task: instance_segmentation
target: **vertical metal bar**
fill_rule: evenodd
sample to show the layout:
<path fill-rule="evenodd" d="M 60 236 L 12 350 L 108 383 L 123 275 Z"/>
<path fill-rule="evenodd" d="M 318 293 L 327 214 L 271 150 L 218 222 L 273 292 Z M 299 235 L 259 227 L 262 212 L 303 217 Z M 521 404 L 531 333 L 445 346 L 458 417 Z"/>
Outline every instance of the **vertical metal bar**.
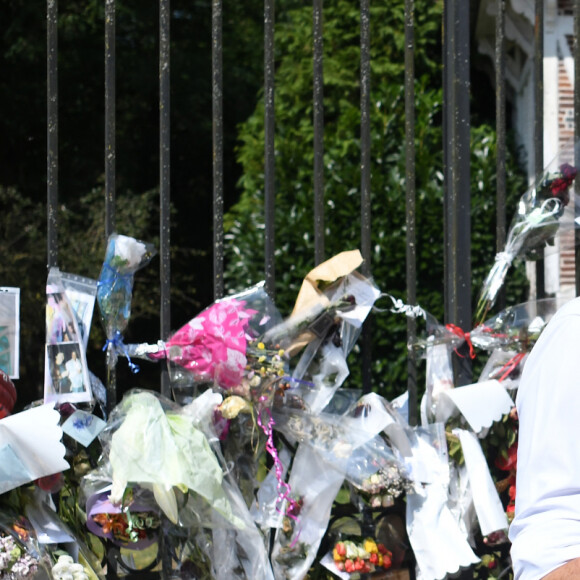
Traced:
<path fill-rule="evenodd" d="M 405 0 L 405 134 L 406 156 L 406 273 L 407 303 L 414 306 L 417 300 L 416 291 L 416 172 L 415 159 L 416 155 L 415 146 L 415 94 L 414 85 L 415 81 L 414 52 L 414 0 Z M 409 423 L 412 427 L 417 424 L 417 369 L 416 352 L 411 347 L 408 351 L 407 360 L 407 385 L 408 395 Z M 407 316 L 407 344 L 414 344 L 416 340 L 416 318 Z"/>
<path fill-rule="evenodd" d="M 574 67 L 574 113 L 575 141 L 578 141 L 580 134 L 580 36 L 580 2 L 576 1 L 574 4 Z M 576 296 L 580 296 L 580 230 L 575 227 L 575 286 Z M 574 163 L 575 167 L 580 167 L 580 153 L 579 148 L 575 143 L 574 150 Z M 576 202 L 580 197 L 580 179 L 574 179 L 574 193 Z M 575 203 L 576 211 L 575 219 L 580 219 L 580 211 L 577 203 Z"/>
<path fill-rule="evenodd" d="M 324 163 L 323 159 L 324 153 L 323 134 L 324 120 L 323 97 L 323 0 L 313 0 L 313 116 L 314 138 L 314 227 L 315 249 L 315 264 L 317 265 L 324 261 L 325 253 L 324 195 Z"/>
<path fill-rule="evenodd" d="M 57 63 L 58 31 L 57 27 L 58 15 L 58 0 L 47 0 L 47 267 L 56 266 L 58 253 L 57 231 L 58 223 L 57 217 L 58 195 L 58 68 Z"/>
<path fill-rule="evenodd" d="M 365 275 L 370 275 L 371 269 L 370 265 L 371 259 L 371 223 L 370 170 L 371 148 L 370 131 L 370 77 L 371 73 L 370 64 L 370 0 L 361 0 L 360 7 L 360 56 L 361 64 L 360 82 L 361 90 L 360 98 L 361 118 L 361 133 L 360 138 L 361 146 L 361 252 L 364 259 L 362 270 Z"/>
<path fill-rule="evenodd" d="M 115 202 L 116 176 L 116 37 L 116 17 L 115 0 L 106 0 L 105 5 L 105 235 L 107 239 L 115 230 L 116 225 Z"/>
<path fill-rule="evenodd" d="M 544 50 L 544 0 L 535 0 L 534 46 L 534 165 L 535 178 L 538 179 L 543 171 L 544 161 L 543 157 L 544 135 L 543 125 L 544 117 L 544 79 L 543 72 Z M 545 297 L 545 281 L 544 260 L 538 260 L 536 263 L 536 298 L 540 299 Z"/>
<path fill-rule="evenodd" d="M 271 298 L 275 298 L 275 153 L 274 143 L 275 133 L 274 85 L 275 67 L 274 40 L 275 13 L 274 0 L 264 0 L 264 75 L 265 123 L 265 184 L 264 188 L 265 230 L 265 282 L 266 290 Z"/>
<path fill-rule="evenodd" d="M 161 312 L 160 319 L 160 333 L 163 340 L 167 339 L 171 330 L 170 293 L 170 134 L 170 0 L 159 0 L 159 53 L 160 129 L 160 269 Z M 161 394 L 170 397 L 170 388 L 167 370 L 164 366 L 161 377 Z"/>
<path fill-rule="evenodd" d="M 222 27 L 222 0 L 213 0 L 212 5 L 212 110 L 213 144 L 213 186 L 214 258 L 214 299 L 220 299 L 224 294 L 224 245 L 223 222 L 224 205 L 223 162 L 223 72 Z"/>
<path fill-rule="evenodd" d="M 371 206 L 370 169 L 371 154 L 370 121 L 371 99 L 370 95 L 371 79 L 370 54 L 370 0 L 360 0 L 360 80 L 361 92 L 360 96 L 361 120 L 360 136 L 361 158 L 361 253 L 364 260 L 361 270 L 365 276 L 371 276 Z M 371 367 L 372 363 L 371 348 L 371 331 L 372 317 L 368 317 L 364 325 L 362 335 L 362 380 L 363 392 L 370 392 L 372 386 Z"/>
<path fill-rule="evenodd" d="M 496 64 L 495 69 L 496 101 L 496 132 L 497 136 L 496 153 L 496 253 L 503 251 L 506 238 L 506 170 L 505 166 L 506 158 L 506 105 L 505 96 L 506 92 L 505 73 L 505 0 L 497 0 L 496 4 L 495 55 Z M 505 308 L 505 292 L 503 287 L 498 296 L 497 304 L 500 309 Z"/>
<path fill-rule="evenodd" d="M 445 275 L 445 317 L 447 322 L 453 323 L 464 329 L 471 328 L 471 272 L 470 241 L 470 148 L 469 65 L 469 3 L 462 0 L 444 0 L 443 64 L 444 74 L 444 129 L 443 133 L 444 163 L 444 183 Z M 469 358 L 454 356 L 455 381 L 459 385 L 471 383 L 472 371 Z"/>
<path fill-rule="evenodd" d="M 111 234 L 115 232 L 116 224 L 115 179 L 116 159 L 116 17 L 115 0 L 106 0 L 105 5 L 105 134 L 105 149 L 104 153 L 105 169 L 105 237 L 107 241 Z M 106 358 L 107 368 L 107 409 L 110 413 L 117 404 L 117 378 L 116 367 L 118 358 L 112 343 L 108 343 Z"/>

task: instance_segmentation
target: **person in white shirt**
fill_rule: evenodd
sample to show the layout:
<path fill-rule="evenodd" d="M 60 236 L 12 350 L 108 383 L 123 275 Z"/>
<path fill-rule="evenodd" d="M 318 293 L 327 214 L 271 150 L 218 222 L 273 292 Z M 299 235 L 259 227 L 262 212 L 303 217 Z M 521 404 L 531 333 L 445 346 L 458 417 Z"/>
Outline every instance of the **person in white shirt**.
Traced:
<path fill-rule="evenodd" d="M 83 381 L 82 365 L 77 355 L 76 351 L 72 350 L 71 357 L 72 358 L 67 361 L 65 366 L 67 375 L 71 383 L 71 392 L 83 392 L 84 388 Z"/>
<path fill-rule="evenodd" d="M 543 331 L 526 362 L 517 394 L 516 403 L 519 420 L 515 517 L 510 527 L 511 553 L 515 580 L 557 580 L 580 577 L 580 298 L 576 298 L 560 308 Z"/>

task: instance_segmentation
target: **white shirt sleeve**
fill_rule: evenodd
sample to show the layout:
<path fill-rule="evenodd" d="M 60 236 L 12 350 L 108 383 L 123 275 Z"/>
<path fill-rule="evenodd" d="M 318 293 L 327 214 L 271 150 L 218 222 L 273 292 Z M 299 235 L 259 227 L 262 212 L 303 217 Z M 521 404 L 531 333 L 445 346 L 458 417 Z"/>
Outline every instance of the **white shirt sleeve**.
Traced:
<path fill-rule="evenodd" d="M 510 527 L 511 551 L 515 580 L 537 580 L 569 561 L 580 557 L 580 297 L 561 308 L 542 333 L 525 365 L 516 400 L 519 419 L 515 518 Z"/>

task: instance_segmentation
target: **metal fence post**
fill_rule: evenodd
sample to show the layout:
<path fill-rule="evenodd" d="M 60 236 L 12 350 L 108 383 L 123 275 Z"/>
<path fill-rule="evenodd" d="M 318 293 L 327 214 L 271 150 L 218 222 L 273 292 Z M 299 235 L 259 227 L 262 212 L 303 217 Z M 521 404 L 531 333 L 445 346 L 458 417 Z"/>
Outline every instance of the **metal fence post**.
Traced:
<path fill-rule="evenodd" d="M 443 66 L 444 124 L 443 129 L 444 173 L 445 287 L 445 320 L 466 330 L 471 328 L 471 298 L 470 217 L 470 161 L 469 50 L 469 3 L 462 0 L 444 0 Z M 454 363 L 456 384 L 461 385 L 470 383 L 472 374 L 469 358 L 454 356 Z M 467 351 L 467 344 L 462 345 Z"/>

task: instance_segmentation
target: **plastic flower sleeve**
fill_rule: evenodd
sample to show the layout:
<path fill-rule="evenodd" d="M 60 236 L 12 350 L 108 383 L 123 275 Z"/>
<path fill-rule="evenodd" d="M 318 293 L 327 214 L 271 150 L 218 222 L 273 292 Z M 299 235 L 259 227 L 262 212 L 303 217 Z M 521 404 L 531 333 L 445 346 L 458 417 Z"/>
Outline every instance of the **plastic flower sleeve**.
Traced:
<path fill-rule="evenodd" d="M 407 494 L 407 530 L 410 542 L 414 552 L 417 564 L 417 577 L 425 579 L 441 579 L 479 561 L 469 544 L 465 535 L 447 506 L 449 479 L 448 457 L 441 453 L 442 448 L 446 450 L 445 438 L 442 424 L 438 423 L 417 430 L 419 445 L 415 450 L 418 460 L 429 468 L 431 480 L 430 484 L 422 487 L 416 487 L 415 492 Z"/>
<path fill-rule="evenodd" d="M 229 580 L 234 577 L 243 580 L 275 580 L 268 556 L 268 552 L 264 537 L 254 523 L 245 502 L 236 486 L 226 477 L 224 484 L 224 489 L 234 511 L 243 523 L 243 527 L 225 526 L 220 524 L 221 516 L 214 511 L 213 539 L 214 563 L 216 570 L 216 580 Z M 224 551 L 226 545 L 228 549 Z"/>
<path fill-rule="evenodd" d="M 454 379 L 453 370 L 451 362 L 451 349 L 448 344 L 437 344 L 426 348 L 426 389 L 421 409 L 423 424 L 440 421 L 438 414 L 438 401 L 441 394 L 454 388 Z"/>
<path fill-rule="evenodd" d="M 123 345 L 122 336 L 128 324 L 131 312 L 131 305 L 135 273 L 149 263 L 156 252 L 152 244 L 141 241 L 131 237 L 114 233 L 109 236 L 105 257 L 101 270 L 97 287 L 97 299 L 103 324 L 107 338 L 109 366 L 114 366 L 119 348 L 123 352 Z"/>
<path fill-rule="evenodd" d="M 152 490 L 157 503 L 170 521 L 177 523 L 179 516 L 174 486 L 189 489 L 202 497 L 217 511 L 235 525 L 244 525 L 233 512 L 222 488 L 223 473 L 218 461 L 207 439 L 190 418 L 177 412 L 176 406 L 169 401 L 164 401 L 165 409 L 162 405 L 160 396 L 147 391 L 133 391 L 125 396 L 112 415 L 110 421 L 119 423 L 116 429 L 102 432 L 101 439 L 105 433 L 110 433 L 110 443 L 105 443 L 111 468 L 112 486 L 110 500 L 119 505 L 129 484 L 137 484 Z"/>
<path fill-rule="evenodd" d="M 413 489 L 413 484 L 405 469 L 392 450 L 382 437 L 378 435 L 368 442 L 354 450 L 347 462 L 346 469 L 346 480 L 354 486 L 365 498 L 372 507 L 385 507 L 392 504 L 393 500 Z"/>
<path fill-rule="evenodd" d="M 197 385 L 208 383 L 230 392 L 249 396 L 250 387 L 258 387 L 264 378 L 284 376 L 286 364 L 283 352 L 277 344 L 266 341 L 263 336 L 271 326 L 279 323 L 282 317 L 264 289 L 264 282 L 242 292 L 216 301 L 175 332 L 166 342 L 160 342 L 156 345 L 128 345 L 128 354 L 153 361 L 167 359 L 173 391 L 181 400 L 192 401 Z"/>
<path fill-rule="evenodd" d="M 284 514 L 281 508 L 283 496 L 283 491 L 280 481 L 285 481 L 288 467 L 290 465 L 292 457 L 290 451 L 285 446 L 278 452 L 281 467 L 275 465 L 268 473 L 260 485 L 256 493 L 256 501 L 251 503 L 250 512 L 255 522 L 261 529 L 276 528 L 281 527 Z"/>
<path fill-rule="evenodd" d="M 476 347 L 489 351 L 499 348 L 506 349 L 513 349 L 524 352 L 529 352 L 539 337 L 544 328 L 555 313 L 568 300 L 560 298 L 546 298 L 527 302 L 506 308 L 471 331 L 470 336 L 473 343 Z"/>
<path fill-rule="evenodd" d="M 271 560 L 276 579 L 297 580 L 303 579 L 315 558 L 321 541 L 328 526 L 332 505 L 337 494 L 344 481 L 344 472 L 325 460 L 310 446 L 300 444 L 295 456 L 289 480 L 293 495 L 294 507 L 292 513 L 286 515 L 282 528 L 277 530 Z"/>
<path fill-rule="evenodd" d="M 50 554 L 53 560 L 52 575 L 53 579 L 67 578 L 66 573 L 73 573 L 74 578 L 93 579 L 100 578 L 104 579 L 106 575 L 103 570 L 100 562 L 85 541 L 87 536 L 79 534 L 77 530 L 73 531 L 55 510 L 51 495 L 37 487 L 31 487 L 21 490 L 21 499 L 26 517 L 34 531 L 34 535 L 41 551 Z M 57 552 L 62 554 L 55 564 Z"/>
<path fill-rule="evenodd" d="M 574 162 L 575 152 L 579 143 L 569 142 L 562 149 L 536 182 L 520 198 L 508 232 L 504 250 L 496 255 L 495 260 L 483 284 L 478 300 L 474 319 L 476 326 L 483 321 L 494 304 L 498 293 L 502 286 L 512 262 L 519 257 L 529 260 L 543 258 L 543 250 L 546 244 L 553 244 L 553 239 L 564 221 L 563 217 L 565 209 L 569 201 L 569 189 L 577 175 L 577 169 L 569 164 Z M 567 220 L 573 229 L 576 225 L 572 216 L 572 220 Z"/>
<path fill-rule="evenodd" d="M 0 523 L 0 578 L 11 580 L 41 580 L 51 577 L 48 558 L 39 545 L 29 522 L 22 518 L 8 522 L 3 518 L 4 522 Z"/>
<path fill-rule="evenodd" d="M 478 382 L 484 382 L 488 380 L 499 380 L 505 388 L 509 390 L 514 390 L 518 388 L 521 375 L 528 353 L 498 348 L 493 350 L 479 376 Z"/>
<path fill-rule="evenodd" d="M 468 474 L 475 508 L 481 532 L 484 537 L 498 531 L 507 531 L 508 523 L 506 515 L 498 493 L 492 478 L 479 441 L 473 433 L 460 429 L 456 429 L 452 432 L 459 437 Z"/>
<path fill-rule="evenodd" d="M 294 312 L 279 328 L 274 328 L 270 334 L 281 338 L 281 342 L 290 355 L 297 354 L 303 346 L 303 351 L 292 372 L 290 384 L 293 393 L 302 398 L 305 404 L 313 414 L 321 412 L 350 373 L 346 360 L 360 334 L 364 321 L 381 293 L 372 281 L 356 272 L 352 272 L 340 278 L 318 293 L 319 300 Z M 285 332 L 287 337 L 283 339 Z"/>
<path fill-rule="evenodd" d="M 452 324 L 442 324 L 431 314 L 423 310 L 422 315 L 425 320 L 425 325 L 424 329 L 414 343 L 409 345 L 409 348 L 413 348 L 419 355 L 426 357 L 429 348 L 438 345 L 445 345 L 455 351 L 467 341 L 469 349 L 469 353 L 472 359 L 474 355 L 470 338 L 470 334 L 458 327 Z"/>
<path fill-rule="evenodd" d="M 375 433 L 364 430 L 356 419 L 323 413 L 315 416 L 303 411 L 283 407 L 273 409 L 273 416 L 276 430 L 281 432 L 291 441 L 303 442 L 313 447 L 323 457 L 332 462 L 345 462 L 354 450 L 371 439 Z"/>

